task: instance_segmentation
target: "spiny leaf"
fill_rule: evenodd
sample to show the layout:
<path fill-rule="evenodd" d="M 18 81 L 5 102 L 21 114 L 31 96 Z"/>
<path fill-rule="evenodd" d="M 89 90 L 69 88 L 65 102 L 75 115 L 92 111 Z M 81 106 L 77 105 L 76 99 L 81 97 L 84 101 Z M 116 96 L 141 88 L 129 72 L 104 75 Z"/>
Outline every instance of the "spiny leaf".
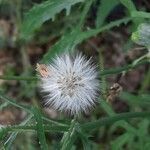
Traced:
<path fill-rule="evenodd" d="M 70 12 L 71 6 L 77 3 L 85 1 L 83 0 L 53 0 L 49 0 L 39 4 L 35 5 L 25 16 L 25 18 L 21 27 L 21 33 L 20 38 L 23 39 L 27 39 L 32 37 L 32 33 L 37 29 L 46 21 L 50 19 L 52 19 L 54 20 L 56 14 L 63 10 L 64 9 L 66 10 L 67 16 Z"/>
<path fill-rule="evenodd" d="M 19 132 L 15 132 L 14 134 L 13 132 L 5 142 L 4 145 L 6 148 L 6 149 L 10 149 L 10 148 L 12 145 L 14 140 L 15 140 L 18 133 Z M 19 124 L 21 125 L 25 125 L 26 124 L 32 119 L 33 115 L 29 115 L 22 123 Z"/>
<path fill-rule="evenodd" d="M 132 11 L 136 11 L 136 8 L 133 2 L 131 1 L 133 0 L 120 0 L 121 3 L 128 9 L 131 14 Z"/>
<path fill-rule="evenodd" d="M 77 123 L 76 125 L 76 120 L 74 120 L 76 119 L 72 120 L 71 125 L 68 131 L 69 132 L 64 133 L 64 134 L 61 141 L 61 150 L 70 150 L 72 148 L 73 144 L 77 137 L 76 134 L 76 129 Z"/>
<path fill-rule="evenodd" d="M 65 34 L 54 46 L 52 46 L 44 56 L 43 60 L 41 60 L 45 63 L 46 63 L 54 56 L 56 55 L 54 54 L 58 54 L 61 53 L 65 51 L 71 51 L 71 48 L 72 50 L 74 46 L 72 46 L 77 44 L 76 39 L 77 34 L 78 36 L 79 31 L 75 30 L 73 32 Z"/>
<path fill-rule="evenodd" d="M 101 24 L 102 26 L 106 18 L 113 9 L 113 8 L 119 4 L 119 1 L 117 0 L 101 0 L 101 2 L 99 6 L 98 7 L 97 16 L 96 21 L 96 25 L 97 29 L 99 27 L 101 27 Z"/>
<path fill-rule="evenodd" d="M 87 31 L 83 32 L 77 29 L 74 30 L 70 33 L 65 34 L 54 46 L 52 46 L 44 56 L 42 60 L 44 63 L 48 63 L 52 58 L 54 56 L 59 53 L 60 53 L 73 50 L 74 47 L 78 44 L 82 42 L 82 41 L 87 39 L 98 34 L 99 33 L 104 32 L 102 31 L 108 30 L 116 26 L 118 26 L 123 23 L 126 23 L 130 21 L 130 18 L 126 18 L 122 19 L 119 19 L 121 20 L 114 21 L 103 27 L 98 29 L 91 29 Z"/>
<path fill-rule="evenodd" d="M 7 131 L 5 128 L 1 127 L 0 128 L 0 140 L 2 140 L 5 135 L 5 134 Z"/>
<path fill-rule="evenodd" d="M 131 16 L 132 18 L 132 13 L 136 11 L 136 7 L 132 0 L 120 0 L 121 3 L 128 9 L 130 17 Z M 143 19 L 137 18 L 133 18 L 132 20 L 134 23 L 135 27 L 137 27 L 139 23 L 140 23 L 144 20 Z"/>
<path fill-rule="evenodd" d="M 47 146 L 45 134 L 44 129 L 43 123 L 42 116 L 40 112 L 37 108 L 33 107 L 32 110 L 34 114 L 35 120 L 36 118 L 37 126 L 37 132 L 40 144 L 41 150 L 48 150 L 48 146 Z"/>
<path fill-rule="evenodd" d="M 89 139 L 90 135 L 89 135 L 83 131 L 81 127 L 78 125 L 76 129 L 79 137 L 81 139 L 83 146 L 84 150 L 91 150 L 92 148 L 91 147 L 92 143 Z"/>

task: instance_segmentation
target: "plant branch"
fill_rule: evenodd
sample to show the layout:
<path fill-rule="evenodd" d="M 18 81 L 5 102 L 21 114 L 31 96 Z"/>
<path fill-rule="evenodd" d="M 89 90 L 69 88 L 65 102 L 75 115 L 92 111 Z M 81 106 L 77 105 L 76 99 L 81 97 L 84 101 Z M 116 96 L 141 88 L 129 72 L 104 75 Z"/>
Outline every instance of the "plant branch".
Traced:
<path fill-rule="evenodd" d="M 93 122 L 82 124 L 84 125 L 81 125 L 82 128 L 88 131 L 91 131 L 97 129 L 101 126 L 113 124 L 114 122 L 122 120 L 126 120 L 134 118 L 150 117 L 150 112 L 128 112 L 126 113 L 116 114 L 116 115 L 109 117 L 102 118 Z"/>
<path fill-rule="evenodd" d="M 129 71 L 130 69 L 134 69 L 142 65 L 150 63 L 147 61 L 149 60 L 143 60 L 143 61 L 136 63 L 138 64 L 133 65 L 133 63 L 128 65 L 122 66 L 124 67 L 120 67 L 109 69 L 105 69 L 105 70 L 100 72 L 100 75 L 103 76 L 109 76 L 109 75 L 122 73 L 124 71 Z"/>
<path fill-rule="evenodd" d="M 28 77 L 22 76 L 7 76 L 3 75 L 5 76 L 1 75 L 0 74 L 0 79 L 3 80 L 14 80 L 21 81 L 19 80 L 33 81 L 37 81 L 37 77 L 31 77 L 33 76 Z"/>
<path fill-rule="evenodd" d="M 37 131 L 37 126 L 35 125 L 16 125 L 14 126 L 10 126 L 2 127 L 1 131 L 2 130 L 4 130 L 4 134 L 10 133 L 14 133 L 15 131 L 15 133 L 22 132 L 29 132 L 27 131 L 32 132 L 30 131 L 35 132 Z M 44 132 L 50 132 L 57 133 L 55 132 L 59 133 L 63 133 L 67 131 L 69 127 L 63 127 L 55 125 L 43 125 L 44 129 Z"/>

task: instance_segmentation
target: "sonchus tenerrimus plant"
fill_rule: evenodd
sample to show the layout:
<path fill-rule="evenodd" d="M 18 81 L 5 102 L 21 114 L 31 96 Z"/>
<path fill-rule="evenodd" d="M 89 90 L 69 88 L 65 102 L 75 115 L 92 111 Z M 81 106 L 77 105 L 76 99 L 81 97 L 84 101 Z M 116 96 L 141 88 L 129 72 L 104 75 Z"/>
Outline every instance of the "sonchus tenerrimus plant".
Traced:
<path fill-rule="evenodd" d="M 45 99 L 45 105 L 49 105 L 50 106 L 56 110 L 64 112 L 67 112 L 72 115 L 77 116 L 82 113 L 82 112 L 87 113 L 89 109 L 93 107 L 96 101 L 98 96 L 99 86 L 97 67 L 93 64 L 91 59 L 86 60 L 86 57 L 81 54 L 78 54 L 74 56 L 69 54 L 65 54 L 60 56 L 56 56 L 50 64 L 46 65 L 39 65 L 38 63 L 37 70 L 39 71 L 40 75 L 41 82 L 40 86 L 42 91 L 46 94 Z"/>

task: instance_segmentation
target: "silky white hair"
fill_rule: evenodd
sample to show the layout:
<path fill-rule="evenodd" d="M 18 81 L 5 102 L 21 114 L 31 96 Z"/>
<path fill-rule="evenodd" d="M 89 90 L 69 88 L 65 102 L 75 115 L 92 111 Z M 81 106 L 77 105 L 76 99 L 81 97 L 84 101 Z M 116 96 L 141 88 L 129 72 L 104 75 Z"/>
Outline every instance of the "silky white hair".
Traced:
<path fill-rule="evenodd" d="M 97 100 L 98 93 L 99 89 L 99 83 L 98 76 L 97 67 L 92 63 L 91 58 L 87 60 L 86 57 L 81 54 L 77 54 L 74 58 L 73 56 L 68 54 L 63 54 L 65 55 L 57 56 L 56 56 L 55 60 L 54 58 L 51 64 L 46 65 L 48 73 L 48 76 L 44 77 L 41 76 L 41 82 L 40 86 L 42 90 L 43 93 L 46 94 L 44 104 L 50 106 L 56 110 L 71 113 L 71 115 L 78 115 L 82 112 L 87 113 L 90 108 L 92 108 Z"/>

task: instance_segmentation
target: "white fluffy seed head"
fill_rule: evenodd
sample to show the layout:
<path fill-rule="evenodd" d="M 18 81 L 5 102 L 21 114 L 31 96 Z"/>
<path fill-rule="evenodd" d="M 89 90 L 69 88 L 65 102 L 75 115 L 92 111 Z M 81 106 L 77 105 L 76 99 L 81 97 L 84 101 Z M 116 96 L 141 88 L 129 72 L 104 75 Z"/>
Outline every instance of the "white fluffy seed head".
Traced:
<path fill-rule="evenodd" d="M 78 115 L 82 112 L 86 113 L 95 103 L 98 95 L 99 83 L 98 78 L 97 80 L 98 74 L 96 68 L 91 62 L 91 59 L 87 60 L 86 59 L 85 57 L 80 54 L 79 54 L 74 57 L 71 56 L 67 54 L 66 54 L 62 56 L 57 56 L 53 61 L 52 63 L 46 66 L 47 71 L 47 75 L 45 76 L 41 76 L 41 85 L 42 91 L 46 94 L 45 101 L 45 105 L 48 105 L 52 107 L 57 110 L 71 113 L 73 115 Z"/>

